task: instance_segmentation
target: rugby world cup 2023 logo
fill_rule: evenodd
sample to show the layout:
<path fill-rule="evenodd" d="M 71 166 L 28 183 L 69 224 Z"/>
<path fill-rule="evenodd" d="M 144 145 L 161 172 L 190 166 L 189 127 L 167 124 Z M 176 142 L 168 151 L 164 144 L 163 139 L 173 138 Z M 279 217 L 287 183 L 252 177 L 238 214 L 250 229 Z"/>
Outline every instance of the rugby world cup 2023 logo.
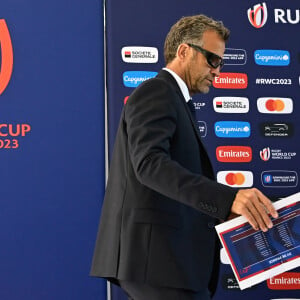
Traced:
<path fill-rule="evenodd" d="M 258 28 L 262 28 L 265 24 L 267 20 L 268 16 L 267 7 L 265 2 L 261 4 L 255 4 L 253 8 L 249 8 L 247 11 L 247 13 L 249 21 L 253 27 Z"/>
<path fill-rule="evenodd" d="M 13 64 L 13 51 L 11 39 L 9 31 L 7 27 L 7 25 L 4 19 L 0 19 L 0 41 L 1 51 L 0 55 L 1 59 L 0 66 L 1 66 L 0 71 L 0 95 L 3 93 L 7 86 L 10 80 L 12 74 Z"/>

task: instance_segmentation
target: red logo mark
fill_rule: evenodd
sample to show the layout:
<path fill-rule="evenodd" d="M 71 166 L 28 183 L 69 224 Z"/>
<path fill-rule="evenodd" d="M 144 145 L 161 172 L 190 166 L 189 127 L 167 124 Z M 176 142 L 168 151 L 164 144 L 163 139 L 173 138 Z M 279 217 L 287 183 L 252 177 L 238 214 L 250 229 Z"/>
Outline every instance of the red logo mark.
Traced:
<path fill-rule="evenodd" d="M 234 89 L 243 89 L 247 88 L 248 84 L 248 79 L 247 74 L 241 73 L 221 73 L 220 76 L 214 78 L 213 85 L 215 88 Z"/>
<path fill-rule="evenodd" d="M 258 4 L 253 7 L 253 9 L 249 8 L 247 12 L 248 17 L 249 21 L 253 27 L 258 28 L 260 28 L 264 26 L 267 20 L 268 15 L 267 10 L 266 3 L 261 3 L 263 4 Z"/>
<path fill-rule="evenodd" d="M 282 274 L 281 274 L 271 278 L 267 280 L 267 284 L 269 289 L 276 290 L 295 290 L 300 289 L 300 273 L 292 272 L 287 272 Z"/>
<path fill-rule="evenodd" d="M 260 158 L 264 161 L 268 161 L 270 159 L 271 153 L 270 148 L 268 147 L 260 151 Z"/>
<path fill-rule="evenodd" d="M 221 146 L 216 148 L 216 156 L 218 161 L 223 162 L 250 162 L 252 159 L 252 151 L 251 147 L 243 146 Z"/>
<path fill-rule="evenodd" d="M 13 53 L 12 44 L 9 32 L 6 23 L 4 19 L 0 19 L 0 34 L 1 54 L 2 60 L 1 64 L 0 75 L 0 95 L 1 95 L 7 86 L 10 80 L 12 74 L 13 64 Z"/>
<path fill-rule="evenodd" d="M 232 173 L 228 173 L 225 178 L 226 183 L 232 186 L 233 185 L 241 185 L 245 183 L 246 179 L 243 173 L 237 172 L 238 173 L 234 173 L 230 172 Z"/>
<path fill-rule="evenodd" d="M 131 51 L 125 51 L 125 56 L 126 58 L 130 58 L 131 56 Z"/>
<path fill-rule="evenodd" d="M 277 112 L 283 111 L 285 107 L 285 102 L 280 99 L 270 99 L 266 101 L 265 106 L 267 110 L 272 111 L 279 111 Z"/>
<path fill-rule="evenodd" d="M 250 269 L 250 267 L 246 267 L 244 268 L 239 270 L 239 273 L 242 274 L 247 274 Z"/>

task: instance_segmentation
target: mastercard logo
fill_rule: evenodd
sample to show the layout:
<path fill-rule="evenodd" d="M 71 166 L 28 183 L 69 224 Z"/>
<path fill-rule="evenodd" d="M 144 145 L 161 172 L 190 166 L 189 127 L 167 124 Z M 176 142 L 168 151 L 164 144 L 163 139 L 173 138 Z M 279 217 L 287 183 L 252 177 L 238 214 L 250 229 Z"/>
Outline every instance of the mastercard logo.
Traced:
<path fill-rule="evenodd" d="M 293 112 L 293 100 L 289 98 L 271 98 L 263 97 L 265 98 L 260 98 L 257 100 L 257 104 L 258 110 L 260 113 L 265 113 L 284 114 L 288 114 Z"/>
<path fill-rule="evenodd" d="M 244 184 L 245 180 L 245 176 L 241 173 L 228 173 L 225 178 L 227 184 L 232 186 L 233 185 L 240 185 Z"/>
<path fill-rule="evenodd" d="M 283 101 L 279 99 L 273 100 L 274 99 L 270 99 L 266 101 L 265 106 L 268 111 L 275 111 L 280 112 L 284 110 L 285 106 L 285 105 L 284 101 Z"/>
<path fill-rule="evenodd" d="M 221 171 L 217 173 L 217 181 L 220 183 L 233 187 L 241 188 L 242 187 L 249 187 L 253 186 L 253 173 L 249 171 Z"/>
<path fill-rule="evenodd" d="M 0 35 L 1 55 L 1 59 L 0 80 L 0 95 L 3 93 L 7 86 L 10 80 L 12 74 L 13 66 L 13 51 L 11 39 L 7 26 L 7 25 L 4 19 L 0 19 Z"/>

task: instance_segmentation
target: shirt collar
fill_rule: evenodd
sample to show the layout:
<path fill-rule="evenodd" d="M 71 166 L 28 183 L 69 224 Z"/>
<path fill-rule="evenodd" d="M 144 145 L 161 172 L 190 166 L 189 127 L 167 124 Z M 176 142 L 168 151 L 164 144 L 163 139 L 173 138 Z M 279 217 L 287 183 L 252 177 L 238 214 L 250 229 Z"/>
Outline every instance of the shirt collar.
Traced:
<path fill-rule="evenodd" d="M 188 88 L 185 82 L 173 71 L 167 68 L 163 68 L 163 70 L 167 71 L 173 76 L 177 83 L 187 103 L 190 99 L 191 99 Z"/>

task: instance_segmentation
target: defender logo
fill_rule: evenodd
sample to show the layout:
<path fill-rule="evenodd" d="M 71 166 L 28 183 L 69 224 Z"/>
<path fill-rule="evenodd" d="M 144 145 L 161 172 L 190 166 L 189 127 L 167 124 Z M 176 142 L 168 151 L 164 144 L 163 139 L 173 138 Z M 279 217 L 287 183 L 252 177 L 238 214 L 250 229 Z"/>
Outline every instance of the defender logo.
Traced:
<path fill-rule="evenodd" d="M 247 11 L 248 19 L 251 25 L 256 28 L 261 28 L 265 25 L 267 21 L 268 15 L 266 4 L 264 1 L 262 4 L 256 4 L 253 8 L 252 10 L 250 7 Z"/>
<path fill-rule="evenodd" d="M 231 291 L 235 290 L 238 291 L 240 290 L 239 285 L 237 281 L 234 276 L 235 275 L 229 274 L 223 274 L 222 277 L 222 286 L 224 290 L 228 290 Z"/>
<path fill-rule="evenodd" d="M 1 53 L 0 57 L 2 57 L 0 73 L 0 95 L 3 93 L 7 86 L 11 78 L 13 67 L 13 51 L 11 39 L 6 23 L 4 19 L 0 19 L 0 35 Z"/>
<path fill-rule="evenodd" d="M 261 123 L 260 125 L 260 129 L 263 136 L 268 137 L 289 137 L 293 135 L 293 125 L 290 123 Z"/>

